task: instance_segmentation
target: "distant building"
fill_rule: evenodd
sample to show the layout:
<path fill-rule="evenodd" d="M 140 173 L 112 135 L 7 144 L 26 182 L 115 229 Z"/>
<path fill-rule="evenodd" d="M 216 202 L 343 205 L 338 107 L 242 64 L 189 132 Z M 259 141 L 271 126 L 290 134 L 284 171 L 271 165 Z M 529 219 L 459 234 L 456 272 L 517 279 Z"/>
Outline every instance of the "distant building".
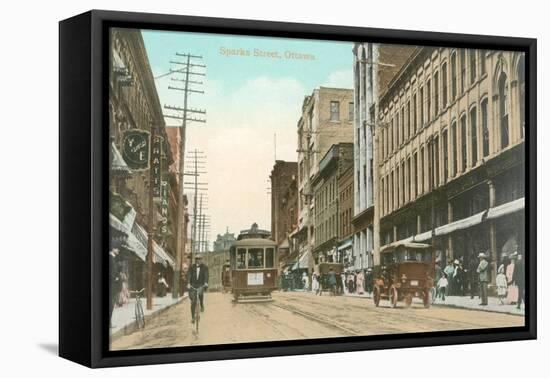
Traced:
<path fill-rule="evenodd" d="M 298 122 L 298 218 L 298 224 L 292 235 L 292 247 L 303 262 L 307 262 L 310 274 L 314 268 L 312 249 L 314 242 L 314 209 L 315 205 L 313 189 L 311 180 L 318 171 L 321 158 L 326 154 L 333 144 L 353 142 L 353 119 L 354 115 L 353 94 L 352 89 L 341 89 L 320 87 L 314 90 L 312 94 L 305 97 L 302 107 L 302 114 Z"/>
<path fill-rule="evenodd" d="M 352 167 L 353 163 L 353 143 L 340 143 L 332 146 L 320 162 L 318 171 L 312 180 L 312 184 L 315 202 L 314 215 L 314 241 L 313 256 L 316 265 L 322 262 L 338 262 L 338 256 L 337 252 L 339 243 L 339 179 L 343 172 Z"/>
<path fill-rule="evenodd" d="M 338 177 L 338 250 L 337 261 L 343 263 L 345 269 L 349 269 L 353 268 L 353 246 L 354 228 L 352 222 L 354 211 L 354 171 L 353 164 L 349 164 L 347 168 L 343 168 Z"/>
<path fill-rule="evenodd" d="M 213 242 L 214 252 L 228 251 L 231 246 L 236 240 L 234 233 L 230 233 L 226 229 L 226 233 L 222 235 L 223 234 L 218 234 L 216 240 Z"/>
<path fill-rule="evenodd" d="M 296 228 L 298 219 L 298 200 L 297 177 L 297 162 L 289 162 L 277 160 L 270 175 L 271 187 L 271 231 L 272 239 L 277 243 L 279 256 L 279 263 L 285 265 L 290 254 L 289 234 Z"/>

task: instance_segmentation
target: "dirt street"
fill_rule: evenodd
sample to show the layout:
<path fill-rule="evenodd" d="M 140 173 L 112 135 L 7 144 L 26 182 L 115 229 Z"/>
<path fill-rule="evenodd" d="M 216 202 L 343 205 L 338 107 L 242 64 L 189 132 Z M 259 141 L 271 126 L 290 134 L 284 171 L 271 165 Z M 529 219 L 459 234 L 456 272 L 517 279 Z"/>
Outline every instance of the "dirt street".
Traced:
<path fill-rule="evenodd" d="M 415 303 L 409 310 L 402 306 L 395 309 L 389 308 L 387 301 L 381 301 L 381 307 L 376 308 L 370 299 L 346 297 L 315 296 L 309 293 L 293 292 L 277 293 L 273 294 L 274 301 L 261 303 L 233 303 L 231 294 L 207 293 L 205 297 L 205 311 L 201 317 L 199 334 L 194 333 L 194 327 L 191 323 L 190 307 L 188 299 L 169 309 L 148 323 L 144 330 L 120 337 L 112 343 L 112 350 L 234 343 L 264 341 L 401 333 L 520 326 L 524 326 L 524 318 L 519 316 L 435 306 L 427 310 Z"/>

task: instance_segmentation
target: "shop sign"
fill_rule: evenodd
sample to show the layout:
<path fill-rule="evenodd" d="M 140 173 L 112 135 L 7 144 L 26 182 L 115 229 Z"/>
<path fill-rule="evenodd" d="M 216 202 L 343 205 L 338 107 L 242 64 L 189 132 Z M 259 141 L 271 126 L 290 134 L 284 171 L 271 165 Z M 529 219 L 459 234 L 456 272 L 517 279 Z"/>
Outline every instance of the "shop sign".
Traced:
<path fill-rule="evenodd" d="M 131 169 L 136 171 L 141 170 L 147 170 L 149 166 L 150 138 L 150 133 L 145 130 L 135 129 L 125 130 L 123 135 L 122 152 L 123 158 L 127 164 Z"/>

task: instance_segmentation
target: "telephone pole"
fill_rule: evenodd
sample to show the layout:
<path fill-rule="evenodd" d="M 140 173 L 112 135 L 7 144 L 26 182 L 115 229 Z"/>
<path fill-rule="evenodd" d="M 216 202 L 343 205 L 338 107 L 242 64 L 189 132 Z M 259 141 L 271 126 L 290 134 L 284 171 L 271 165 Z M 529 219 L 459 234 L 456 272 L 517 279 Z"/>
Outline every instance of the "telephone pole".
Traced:
<path fill-rule="evenodd" d="M 189 154 L 190 164 L 187 168 L 192 170 L 187 172 L 187 173 L 194 178 L 193 182 L 184 182 L 183 185 L 192 185 L 191 187 L 187 186 L 186 189 L 190 189 L 194 191 L 193 208 L 193 221 L 192 230 L 191 253 L 191 261 L 193 263 L 198 244 L 197 241 L 198 223 L 198 193 L 203 190 L 207 190 L 207 188 L 203 186 L 209 185 L 205 182 L 198 182 L 198 176 L 201 174 L 206 174 L 206 171 L 199 171 L 205 168 L 204 166 L 206 157 L 202 151 L 195 149 Z"/>
<path fill-rule="evenodd" d="M 169 90 L 183 91 L 183 107 L 172 106 L 164 105 L 164 108 L 170 110 L 177 112 L 176 115 L 166 113 L 163 117 L 181 120 L 180 133 L 178 181 L 179 185 L 177 218 L 176 241 L 176 270 L 174 274 L 172 289 L 172 294 L 173 298 L 177 298 L 180 292 L 181 272 L 183 261 L 183 257 L 185 246 L 183 241 L 185 237 L 186 231 L 184 228 L 184 207 L 183 203 L 184 193 L 184 175 L 185 159 L 186 127 L 188 122 L 196 122 L 205 123 L 206 119 L 189 116 L 189 114 L 195 114 L 206 115 L 206 110 L 195 109 L 188 107 L 188 98 L 190 93 L 204 94 L 204 91 L 197 90 L 190 87 L 192 85 L 202 85 L 204 82 L 194 81 L 189 78 L 199 76 L 205 76 L 205 72 L 197 72 L 192 70 L 195 68 L 206 68 L 206 65 L 193 63 L 196 60 L 202 59 L 202 56 L 176 53 L 176 56 L 184 58 L 184 61 L 170 61 L 171 64 L 180 65 L 184 68 L 173 70 L 171 68 L 168 74 L 183 74 L 184 78 L 171 77 L 171 80 L 183 83 L 183 87 L 176 87 L 168 86 Z"/>

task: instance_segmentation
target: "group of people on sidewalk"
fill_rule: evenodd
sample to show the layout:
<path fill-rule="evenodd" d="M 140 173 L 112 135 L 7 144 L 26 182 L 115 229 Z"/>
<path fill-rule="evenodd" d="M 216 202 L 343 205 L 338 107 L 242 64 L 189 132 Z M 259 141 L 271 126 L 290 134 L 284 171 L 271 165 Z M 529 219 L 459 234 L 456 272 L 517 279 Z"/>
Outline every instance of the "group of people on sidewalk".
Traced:
<path fill-rule="evenodd" d="M 442 270 L 439 261 L 436 261 L 435 269 L 436 289 L 436 297 L 445 302 L 446 295 L 464 296 L 467 292 L 472 300 L 475 296 L 479 296 L 481 301 L 479 305 L 484 306 L 488 305 L 488 287 L 491 280 L 491 264 L 489 263 L 487 254 L 481 252 L 478 256 L 479 263 L 473 260 L 468 268 L 464 268 L 462 259 L 450 260 Z M 496 282 L 497 294 L 502 305 L 507 304 L 513 304 L 520 308 L 524 297 L 525 283 L 523 259 L 521 254 L 516 251 L 509 256 L 503 255 L 502 262 L 497 271 Z"/>

